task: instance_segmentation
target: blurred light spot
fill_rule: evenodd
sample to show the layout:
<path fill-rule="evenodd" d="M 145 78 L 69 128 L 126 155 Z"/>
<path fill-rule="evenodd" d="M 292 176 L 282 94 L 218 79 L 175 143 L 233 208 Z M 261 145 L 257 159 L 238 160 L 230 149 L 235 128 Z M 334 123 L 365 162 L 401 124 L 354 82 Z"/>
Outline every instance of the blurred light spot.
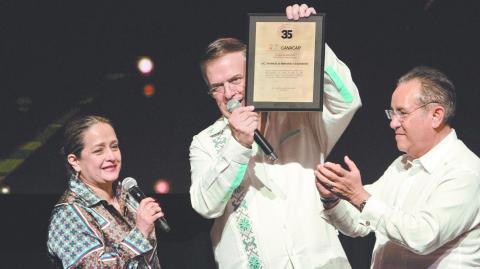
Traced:
<path fill-rule="evenodd" d="M 124 78 L 126 75 L 122 73 L 111 73 L 107 74 L 105 78 L 108 80 L 116 80 Z"/>
<path fill-rule="evenodd" d="M 147 57 L 143 57 L 139 59 L 137 65 L 138 70 L 143 74 L 146 75 L 150 74 L 153 70 L 154 65 L 151 59 Z"/>
<path fill-rule="evenodd" d="M 149 83 L 144 86 L 143 93 L 146 97 L 152 97 L 155 93 L 155 89 L 154 85 Z"/>
<path fill-rule="evenodd" d="M 10 192 L 10 188 L 7 186 L 2 186 L 0 189 L 0 193 L 3 194 L 9 194 Z"/>
<path fill-rule="evenodd" d="M 157 193 L 164 194 L 169 193 L 170 189 L 170 183 L 165 179 L 158 179 L 154 185 L 154 191 Z"/>
<path fill-rule="evenodd" d="M 19 111 L 25 113 L 29 111 L 32 105 L 32 100 L 30 97 L 26 96 L 20 96 L 22 97 L 18 97 L 16 101 L 17 107 Z"/>

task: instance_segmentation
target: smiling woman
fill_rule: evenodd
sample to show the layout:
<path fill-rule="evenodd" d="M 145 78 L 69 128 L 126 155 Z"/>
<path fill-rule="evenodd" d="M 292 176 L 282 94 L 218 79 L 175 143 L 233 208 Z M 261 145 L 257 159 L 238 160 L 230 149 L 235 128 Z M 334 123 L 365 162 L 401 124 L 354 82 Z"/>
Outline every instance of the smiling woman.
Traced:
<path fill-rule="evenodd" d="M 72 121 L 66 125 L 63 149 L 67 163 L 67 169 L 70 175 L 68 188 L 55 206 L 50 221 L 47 244 L 49 253 L 56 265 L 63 268 L 82 268 L 86 267 L 99 268 L 160 268 L 156 250 L 157 243 L 154 228 L 154 221 L 163 216 L 162 210 L 155 200 L 147 197 L 138 204 L 129 194 L 123 191 L 117 181 L 121 167 L 121 154 L 117 137 L 112 125 L 108 119 L 97 116 L 85 116 Z"/>
<path fill-rule="evenodd" d="M 78 137 L 73 141 L 80 142 L 77 147 L 82 148 L 78 157 L 74 152 L 67 155 L 67 160 L 77 177 L 96 192 L 103 198 L 108 201 L 113 195 L 110 186 L 118 177 L 121 166 L 121 155 L 116 135 L 110 123 L 106 119 L 98 117 L 92 117 L 87 121 L 85 126 L 92 124 L 83 134 L 82 137 Z M 67 136 L 74 132 L 79 135 L 80 134 L 76 129 L 74 125 L 73 128 L 67 129 Z M 81 138 L 82 141 L 77 141 Z"/>

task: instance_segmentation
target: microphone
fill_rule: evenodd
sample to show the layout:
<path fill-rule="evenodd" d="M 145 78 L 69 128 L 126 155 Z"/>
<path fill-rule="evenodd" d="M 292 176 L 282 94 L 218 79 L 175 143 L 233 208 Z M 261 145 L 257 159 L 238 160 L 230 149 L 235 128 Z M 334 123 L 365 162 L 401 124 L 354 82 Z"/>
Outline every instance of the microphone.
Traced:
<path fill-rule="evenodd" d="M 122 182 L 122 186 L 123 190 L 127 192 L 132 196 L 134 197 L 134 199 L 140 203 L 140 201 L 147 197 L 139 188 L 135 179 L 130 177 L 126 177 Z M 162 231 L 167 232 L 171 230 L 165 218 L 163 217 L 159 217 L 155 222 L 155 226 L 159 227 Z"/>
<path fill-rule="evenodd" d="M 274 152 L 273 148 L 258 130 L 254 130 L 254 140 L 261 148 L 271 161 L 274 161 L 278 159 L 278 158 Z M 237 99 L 232 99 L 227 102 L 227 109 L 231 114 L 236 108 L 240 107 L 240 103 Z"/>

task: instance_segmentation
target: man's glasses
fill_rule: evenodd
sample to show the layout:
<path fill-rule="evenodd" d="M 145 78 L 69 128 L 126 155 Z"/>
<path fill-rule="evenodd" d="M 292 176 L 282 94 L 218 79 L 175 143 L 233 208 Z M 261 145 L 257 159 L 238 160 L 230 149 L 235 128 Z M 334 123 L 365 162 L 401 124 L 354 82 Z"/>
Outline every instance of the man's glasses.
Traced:
<path fill-rule="evenodd" d="M 230 86 L 240 86 L 244 81 L 244 77 L 242 76 L 234 76 L 226 81 L 210 85 L 208 92 L 211 95 L 223 93 L 225 93 L 225 89 L 227 85 Z"/>
<path fill-rule="evenodd" d="M 416 108 L 409 112 L 405 112 L 400 110 L 388 109 L 385 110 L 386 115 L 389 120 L 393 120 L 396 117 L 400 122 L 404 121 L 407 117 L 407 116 L 420 109 L 432 103 L 438 103 L 436 102 L 428 102 Z"/>

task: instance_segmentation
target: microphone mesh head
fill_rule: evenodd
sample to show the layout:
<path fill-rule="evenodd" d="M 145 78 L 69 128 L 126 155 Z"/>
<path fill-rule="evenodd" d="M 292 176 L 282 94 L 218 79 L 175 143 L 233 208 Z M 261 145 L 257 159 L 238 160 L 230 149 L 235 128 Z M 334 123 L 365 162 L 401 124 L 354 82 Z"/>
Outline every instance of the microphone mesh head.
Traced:
<path fill-rule="evenodd" d="M 240 102 L 238 100 L 234 99 L 230 99 L 227 103 L 227 109 L 231 114 L 236 108 L 240 107 Z"/>
<path fill-rule="evenodd" d="M 131 177 L 129 177 L 125 178 L 122 182 L 122 187 L 124 191 L 129 191 L 129 189 L 135 186 L 137 186 L 137 183 L 135 179 Z"/>

